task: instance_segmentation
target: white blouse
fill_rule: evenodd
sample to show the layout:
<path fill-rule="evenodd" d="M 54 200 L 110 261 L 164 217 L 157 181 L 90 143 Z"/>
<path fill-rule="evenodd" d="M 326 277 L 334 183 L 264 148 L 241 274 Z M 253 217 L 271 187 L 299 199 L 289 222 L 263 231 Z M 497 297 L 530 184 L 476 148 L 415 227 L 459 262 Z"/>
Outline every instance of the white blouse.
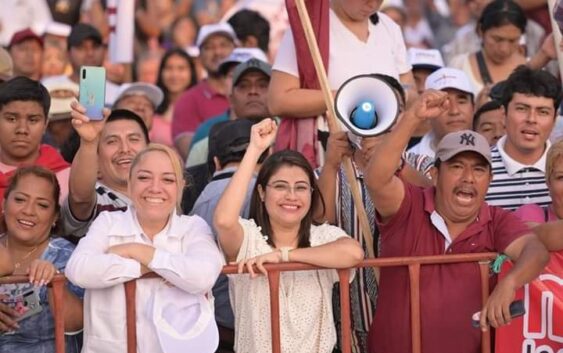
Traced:
<path fill-rule="evenodd" d="M 138 353 L 158 353 L 162 352 L 154 325 L 148 311 L 153 305 L 152 301 L 156 293 L 172 285 L 188 293 L 204 296 L 213 286 L 222 268 L 224 261 L 213 239 L 209 226 L 199 216 L 179 216 L 173 213 L 166 227 L 151 240 L 143 232 L 136 218 L 134 208 L 130 207 L 126 212 L 102 212 L 92 224 L 86 236 L 82 238 L 68 262 L 65 273 L 70 282 L 86 289 L 84 304 L 84 345 L 82 353 L 120 353 L 126 351 L 126 325 L 125 296 L 123 283 L 141 276 L 141 266 L 139 262 L 112 254 L 107 253 L 108 248 L 115 245 L 132 242 L 150 245 L 156 248 L 153 258 L 148 267 L 163 278 L 147 279 L 137 282 L 136 300 Z"/>
<path fill-rule="evenodd" d="M 311 271 L 283 272 L 280 277 L 280 307 L 281 351 L 285 353 L 305 352 L 310 353 L 328 353 L 332 351 L 336 342 L 336 336 L 332 308 L 332 291 L 334 283 L 338 281 L 338 274 L 336 270 L 319 270 Z M 242 275 L 229 275 L 229 286 L 232 305 L 235 317 L 235 352 L 240 353 L 267 353 L 271 350 L 270 300 L 267 277 L 261 276 L 253 279 L 247 274 Z M 274 251 L 266 241 L 265 236 L 253 220 L 242 219 L 238 219 L 244 230 L 244 238 L 236 260 L 239 261 Z M 348 236 L 340 228 L 326 224 L 311 227 L 310 246 L 318 246 Z"/>

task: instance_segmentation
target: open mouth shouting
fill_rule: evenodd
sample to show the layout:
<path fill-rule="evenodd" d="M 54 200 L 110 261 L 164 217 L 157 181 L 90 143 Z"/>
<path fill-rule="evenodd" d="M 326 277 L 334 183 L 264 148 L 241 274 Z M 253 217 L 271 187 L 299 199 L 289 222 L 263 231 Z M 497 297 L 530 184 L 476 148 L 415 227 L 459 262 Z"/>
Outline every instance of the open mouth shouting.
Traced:
<path fill-rule="evenodd" d="M 477 197 L 477 192 L 474 188 L 470 187 L 461 187 L 454 189 L 454 193 L 457 203 L 461 205 L 466 206 L 472 205 L 475 201 Z"/>

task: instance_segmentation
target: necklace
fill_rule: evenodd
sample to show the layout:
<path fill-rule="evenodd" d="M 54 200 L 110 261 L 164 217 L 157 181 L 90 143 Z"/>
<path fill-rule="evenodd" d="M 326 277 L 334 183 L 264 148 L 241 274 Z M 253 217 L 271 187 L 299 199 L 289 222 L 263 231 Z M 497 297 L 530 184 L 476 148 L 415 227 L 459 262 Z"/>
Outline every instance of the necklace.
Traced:
<path fill-rule="evenodd" d="M 14 267 L 16 270 L 20 268 L 22 263 L 30 257 L 39 247 L 42 243 L 40 243 L 34 247 L 22 257 L 20 258 L 18 262 L 14 262 Z M 6 238 L 5 244 L 7 249 L 10 250 L 9 241 L 9 239 L 7 235 Z"/>

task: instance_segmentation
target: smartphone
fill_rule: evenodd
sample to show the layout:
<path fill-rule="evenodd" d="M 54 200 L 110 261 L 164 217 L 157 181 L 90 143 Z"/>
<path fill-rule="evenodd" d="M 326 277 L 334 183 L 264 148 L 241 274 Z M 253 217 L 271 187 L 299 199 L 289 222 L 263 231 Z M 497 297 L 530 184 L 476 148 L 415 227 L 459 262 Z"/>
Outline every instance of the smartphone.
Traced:
<path fill-rule="evenodd" d="M 525 308 L 523 300 L 518 300 L 513 302 L 512 302 L 509 307 L 509 311 L 512 319 L 521 316 L 525 314 Z M 480 312 L 478 312 L 472 315 L 472 326 L 476 328 L 480 328 Z"/>
<path fill-rule="evenodd" d="M 103 110 L 105 103 L 106 72 L 104 67 L 82 66 L 80 70 L 79 97 L 79 101 L 82 106 L 86 108 L 86 115 L 92 120 L 103 120 Z"/>

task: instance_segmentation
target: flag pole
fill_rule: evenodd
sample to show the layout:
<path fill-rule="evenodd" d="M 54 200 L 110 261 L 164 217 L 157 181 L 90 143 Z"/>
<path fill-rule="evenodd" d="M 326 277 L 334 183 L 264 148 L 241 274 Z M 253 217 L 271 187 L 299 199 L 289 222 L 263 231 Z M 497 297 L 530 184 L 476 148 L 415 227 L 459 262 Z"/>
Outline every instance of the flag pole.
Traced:
<path fill-rule="evenodd" d="M 315 68 L 319 83 L 327 109 L 327 120 L 330 132 L 332 133 L 341 131 L 340 125 L 336 118 L 336 114 L 334 105 L 334 101 L 324 66 L 312 27 L 306 6 L 305 7 L 304 0 L 295 0 L 300 20 Z M 358 185 L 355 181 L 356 179 L 353 165 L 351 159 L 347 157 L 343 159 L 342 163 L 346 177 L 350 183 L 349 184 L 360 224 L 360 228 L 368 250 L 368 258 L 375 258 L 373 238 L 367 214 L 363 204 L 361 194 Z M 314 1 L 325 1 L 323 0 L 311 0 Z"/>

